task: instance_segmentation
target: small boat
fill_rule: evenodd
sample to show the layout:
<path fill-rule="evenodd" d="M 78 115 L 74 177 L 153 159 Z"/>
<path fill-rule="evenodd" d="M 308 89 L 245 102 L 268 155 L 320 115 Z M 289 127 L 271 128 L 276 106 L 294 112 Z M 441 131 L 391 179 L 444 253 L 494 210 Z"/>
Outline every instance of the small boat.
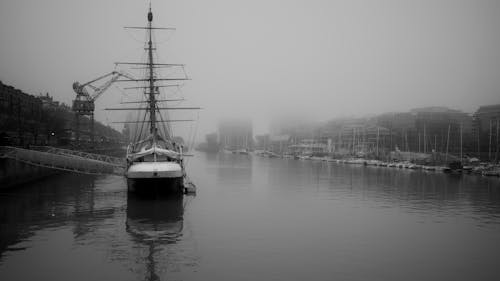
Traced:
<path fill-rule="evenodd" d="M 366 160 L 366 165 L 371 166 L 379 166 L 380 162 L 379 160 L 368 160 L 367 162 Z"/>
<path fill-rule="evenodd" d="M 463 170 L 464 173 L 470 174 L 472 172 L 473 168 L 473 166 L 463 166 L 462 170 Z"/>
<path fill-rule="evenodd" d="M 366 160 L 361 158 L 362 159 L 358 158 L 352 158 L 354 159 L 350 159 L 346 161 L 347 164 L 364 165 L 366 165 Z"/>
<path fill-rule="evenodd" d="M 427 171 L 435 171 L 436 169 L 436 167 L 434 166 L 423 166 L 423 169 Z"/>
<path fill-rule="evenodd" d="M 438 166 L 434 167 L 436 172 L 450 173 L 451 171 L 451 169 L 449 167 L 443 166 Z"/>
<path fill-rule="evenodd" d="M 500 169 L 489 169 L 482 172 L 483 177 L 484 176 L 498 176 L 496 177 L 500 176 Z"/>
<path fill-rule="evenodd" d="M 248 149 L 244 148 L 242 149 L 238 149 L 233 151 L 232 153 L 235 154 L 247 155 L 249 154 Z"/>
<path fill-rule="evenodd" d="M 455 162 L 450 162 L 448 165 L 448 169 L 449 167 L 450 171 L 444 171 L 444 172 L 456 174 L 462 174 L 463 170 L 463 166 L 461 162 L 457 161 L 453 161 Z"/>

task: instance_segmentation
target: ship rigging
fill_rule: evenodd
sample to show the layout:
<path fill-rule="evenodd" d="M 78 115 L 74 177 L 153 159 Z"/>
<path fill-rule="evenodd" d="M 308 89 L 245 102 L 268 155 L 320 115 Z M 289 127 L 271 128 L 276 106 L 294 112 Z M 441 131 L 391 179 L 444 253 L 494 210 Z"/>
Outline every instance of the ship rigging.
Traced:
<path fill-rule="evenodd" d="M 152 34 L 153 30 L 172 30 L 172 28 L 153 27 L 153 14 L 150 6 L 147 16 L 147 27 L 125 27 L 129 29 L 142 29 L 147 31 L 146 53 L 147 57 L 146 62 L 117 62 L 116 65 L 135 65 L 147 71 L 144 78 L 135 79 L 127 76 L 126 79 L 118 79 L 114 82 L 139 82 L 145 85 L 138 87 L 132 87 L 128 89 L 142 89 L 145 97 L 144 101 L 129 101 L 121 104 L 138 104 L 138 107 L 120 108 L 106 108 L 106 110 L 129 110 L 141 112 L 137 121 L 125 121 L 119 123 L 130 124 L 136 124 L 140 129 L 136 131 L 136 135 L 127 148 L 127 168 L 125 173 L 129 192 L 160 194 L 181 194 L 186 191 L 192 191 L 194 186 L 188 179 L 185 169 L 183 146 L 175 141 L 170 123 L 177 122 L 190 122 L 194 119 L 170 119 L 168 111 L 191 110 L 198 110 L 200 107 L 181 107 L 168 105 L 159 107 L 159 102 L 169 102 L 183 100 L 174 98 L 159 99 L 160 88 L 173 87 L 177 85 L 157 85 L 158 81 L 181 81 L 190 80 L 185 73 L 183 64 L 168 64 L 155 62 L 153 54 L 155 50 Z M 183 69 L 184 77 L 160 78 L 155 70 L 163 67 L 179 67 Z M 142 126 L 148 124 L 148 133 L 142 135 Z"/>

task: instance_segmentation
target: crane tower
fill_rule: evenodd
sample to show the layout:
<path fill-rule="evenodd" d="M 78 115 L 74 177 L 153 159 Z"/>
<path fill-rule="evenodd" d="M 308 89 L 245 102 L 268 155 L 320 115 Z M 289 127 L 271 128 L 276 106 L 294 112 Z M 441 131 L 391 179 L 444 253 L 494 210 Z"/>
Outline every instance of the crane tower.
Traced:
<path fill-rule="evenodd" d="M 77 142 L 80 138 L 80 118 L 83 116 L 89 116 L 90 122 L 90 138 L 92 143 L 94 143 L 94 118 L 95 102 L 98 97 L 103 93 L 121 76 L 131 79 L 135 79 L 128 75 L 117 71 L 113 71 L 83 84 L 76 82 L 73 83 L 73 89 L 76 94 L 76 98 L 73 101 L 72 109 L 75 113 L 76 135 Z M 99 86 L 94 85 L 104 79 L 109 79 Z"/>

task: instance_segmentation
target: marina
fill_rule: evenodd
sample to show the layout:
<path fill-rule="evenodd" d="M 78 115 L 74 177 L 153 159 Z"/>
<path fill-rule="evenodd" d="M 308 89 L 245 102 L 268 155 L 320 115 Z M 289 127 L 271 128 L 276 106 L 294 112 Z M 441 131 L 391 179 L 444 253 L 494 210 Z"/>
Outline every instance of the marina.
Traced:
<path fill-rule="evenodd" d="M 447 166 L 443 166 L 421 165 L 410 162 L 386 162 L 378 160 L 369 160 L 360 158 L 342 159 L 335 159 L 327 157 L 299 156 L 296 158 L 300 160 L 305 160 L 329 162 L 333 162 L 339 164 L 345 164 L 365 166 L 372 166 L 390 168 L 394 168 L 416 170 L 430 171 L 447 173 L 472 174 L 486 176 L 500 176 L 500 166 L 490 163 L 478 163 L 473 166 L 459 166 L 456 168 L 451 168 Z M 258 153 L 255 155 L 271 158 L 296 159 L 293 157 L 273 155 L 269 153 Z"/>

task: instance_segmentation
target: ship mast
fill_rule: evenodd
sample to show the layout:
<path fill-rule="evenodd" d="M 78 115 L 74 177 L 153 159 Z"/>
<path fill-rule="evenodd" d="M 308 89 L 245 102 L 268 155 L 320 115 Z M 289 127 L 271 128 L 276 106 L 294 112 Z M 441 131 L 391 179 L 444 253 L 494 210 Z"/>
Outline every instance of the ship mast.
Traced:
<path fill-rule="evenodd" d="M 144 101 L 134 101 L 125 103 L 146 103 L 147 107 L 127 108 L 105 108 L 105 110 L 145 110 L 144 121 L 129 122 L 124 123 L 144 123 L 149 122 L 149 131 L 154 145 L 160 137 L 158 130 L 158 123 L 166 124 L 172 122 L 178 122 L 185 121 L 189 122 L 194 120 L 163 120 L 160 110 L 199 110 L 199 107 L 158 107 L 158 102 L 176 101 L 180 99 L 156 99 L 156 94 L 159 94 L 159 87 L 176 87 L 180 86 L 171 84 L 163 85 L 155 85 L 155 81 L 175 81 L 190 80 L 185 74 L 185 77 L 159 78 L 155 77 L 155 69 L 165 67 L 185 67 L 181 64 L 155 63 L 153 56 L 153 50 L 157 49 L 153 45 L 152 30 L 176 30 L 173 28 L 157 27 L 153 27 L 153 15 L 150 3 L 147 16 L 148 22 L 146 27 L 128 26 L 124 28 L 129 29 L 147 29 L 147 46 L 144 47 L 147 52 L 147 61 L 143 62 L 115 62 L 115 65 L 140 65 L 140 68 L 146 69 L 146 74 L 144 78 L 136 79 L 131 78 L 118 80 L 115 82 L 142 82 L 146 84 L 139 87 L 130 87 L 126 89 L 144 89 L 144 94 L 148 99 Z M 163 126 L 165 137 L 169 140 L 170 129 L 168 126 Z M 146 121 L 147 114 L 151 117 Z M 157 111 L 159 116 L 155 115 Z"/>
<path fill-rule="evenodd" d="M 152 26 L 153 16 L 150 5 L 148 15 L 148 39 L 149 37 L 148 46 L 148 56 L 149 78 L 149 103 L 150 125 L 150 132 L 153 137 L 153 142 L 156 142 L 157 135 L 156 120 L 156 103 L 154 89 L 154 83 L 153 62 L 153 58 L 152 35 Z"/>

